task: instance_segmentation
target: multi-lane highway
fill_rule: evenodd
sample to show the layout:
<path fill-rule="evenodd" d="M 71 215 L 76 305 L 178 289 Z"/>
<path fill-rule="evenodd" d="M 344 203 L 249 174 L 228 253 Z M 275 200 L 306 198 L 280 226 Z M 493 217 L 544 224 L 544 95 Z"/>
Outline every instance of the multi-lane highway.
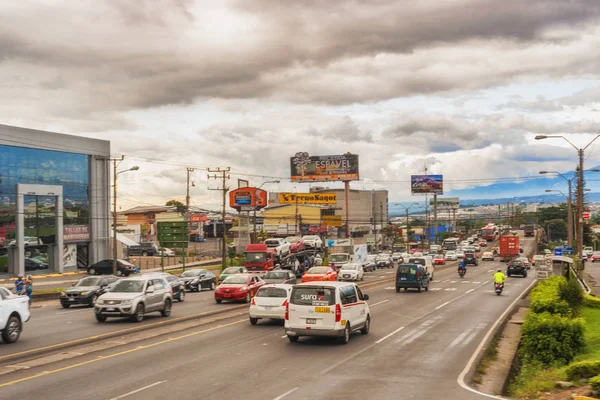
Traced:
<path fill-rule="evenodd" d="M 499 297 L 493 293 L 492 274 L 505 264 L 497 262 L 481 262 L 478 267 L 469 267 L 467 275 L 460 280 L 454 268 L 437 271 L 429 292 L 395 292 L 393 283 L 384 277 L 393 277 L 393 271 L 382 270 L 372 274 L 364 291 L 370 295 L 372 325 L 370 335 L 354 334 L 346 347 L 328 339 L 303 339 L 294 344 L 288 342 L 281 323 L 264 322 L 252 327 L 244 315 L 57 362 L 0 375 L 0 398 L 19 397 L 53 399 L 142 399 L 175 397 L 182 399 L 223 398 L 268 399 L 415 398 L 474 399 L 483 397 L 460 386 L 457 379 L 492 326 L 508 307 L 533 282 L 533 278 L 509 278 L 503 295 Z M 114 329 L 131 328 L 130 322 L 96 324 L 91 310 L 64 310 L 45 308 L 36 313 L 17 346 L 0 346 L 3 355 L 19 351 L 31 351 L 38 347 Z M 224 306 L 214 304 L 211 292 L 189 295 L 186 303 L 174 306 L 173 318 L 188 312 L 201 312 Z M 526 239 L 526 252 L 533 244 L 533 240 Z M 156 317 L 144 323 L 155 323 L 162 318 Z"/>

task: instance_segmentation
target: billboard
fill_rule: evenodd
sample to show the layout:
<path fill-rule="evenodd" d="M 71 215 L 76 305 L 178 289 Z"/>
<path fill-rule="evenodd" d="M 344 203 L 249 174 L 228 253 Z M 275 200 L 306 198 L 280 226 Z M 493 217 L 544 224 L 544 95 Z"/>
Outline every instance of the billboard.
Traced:
<path fill-rule="evenodd" d="M 412 194 L 443 194 L 443 175 L 411 175 L 411 190 Z"/>
<path fill-rule="evenodd" d="M 333 215 L 335 216 L 323 216 L 322 219 L 323 224 L 329 226 L 335 227 L 339 227 L 343 226 L 342 216 L 337 216 Z"/>
<path fill-rule="evenodd" d="M 291 181 L 347 181 L 359 179 L 359 170 L 358 155 L 349 153 L 342 155 L 312 156 L 305 152 L 300 152 L 291 158 Z"/>
<path fill-rule="evenodd" d="M 296 202 L 299 204 L 310 204 L 331 205 L 335 205 L 337 200 L 337 196 L 335 193 L 331 194 L 309 193 L 279 193 L 279 204 L 295 204 Z"/>
<path fill-rule="evenodd" d="M 63 229 L 63 240 L 65 243 L 88 242 L 90 241 L 89 229 L 88 225 L 65 225 Z"/>
<path fill-rule="evenodd" d="M 230 207 L 240 210 L 251 210 L 255 208 L 263 208 L 267 206 L 267 192 L 261 189 L 252 187 L 242 187 L 229 192 L 230 202 Z"/>
<path fill-rule="evenodd" d="M 437 201 L 437 206 L 443 208 L 459 208 L 459 198 L 438 198 Z M 434 201 L 432 198 L 430 201 L 430 205 L 434 207 Z"/>

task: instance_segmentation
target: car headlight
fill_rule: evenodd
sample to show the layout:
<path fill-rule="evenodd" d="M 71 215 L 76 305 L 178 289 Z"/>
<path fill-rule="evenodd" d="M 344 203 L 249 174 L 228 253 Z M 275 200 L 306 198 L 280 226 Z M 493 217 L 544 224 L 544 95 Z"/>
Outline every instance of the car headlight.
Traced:
<path fill-rule="evenodd" d="M 80 294 L 81 296 L 85 296 L 89 293 L 87 292 L 81 292 Z"/>
<path fill-rule="evenodd" d="M 130 305 L 132 304 L 132 300 L 124 300 L 120 303 L 123 305 Z"/>
<path fill-rule="evenodd" d="M 247 286 L 243 286 L 238 289 L 240 291 L 245 291 L 249 288 Z"/>
<path fill-rule="evenodd" d="M 66 295 L 66 294 L 63 290 L 60 294 L 61 297 L 65 297 Z"/>
<path fill-rule="evenodd" d="M 104 304 L 104 300 L 98 299 L 97 298 L 96 305 L 102 305 Z"/>

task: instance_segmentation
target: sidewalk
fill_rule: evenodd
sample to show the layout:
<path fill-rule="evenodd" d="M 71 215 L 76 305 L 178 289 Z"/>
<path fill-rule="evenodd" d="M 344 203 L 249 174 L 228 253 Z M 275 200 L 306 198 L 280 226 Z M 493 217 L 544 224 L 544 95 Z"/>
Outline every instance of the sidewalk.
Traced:
<path fill-rule="evenodd" d="M 600 294 L 600 263 L 594 263 L 590 261 L 585 263 L 585 273 L 587 273 L 587 280 L 588 284 L 592 289 L 593 293 Z"/>

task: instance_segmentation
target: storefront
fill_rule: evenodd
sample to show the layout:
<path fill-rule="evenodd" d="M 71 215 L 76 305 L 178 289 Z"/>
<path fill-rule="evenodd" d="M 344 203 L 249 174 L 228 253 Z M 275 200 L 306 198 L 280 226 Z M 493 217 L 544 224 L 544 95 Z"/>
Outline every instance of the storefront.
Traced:
<path fill-rule="evenodd" d="M 0 125 L 0 272 L 21 273 L 46 269 L 61 272 L 67 267 L 84 267 L 91 263 L 108 257 L 110 204 L 109 167 L 110 143 L 105 141 Z"/>

